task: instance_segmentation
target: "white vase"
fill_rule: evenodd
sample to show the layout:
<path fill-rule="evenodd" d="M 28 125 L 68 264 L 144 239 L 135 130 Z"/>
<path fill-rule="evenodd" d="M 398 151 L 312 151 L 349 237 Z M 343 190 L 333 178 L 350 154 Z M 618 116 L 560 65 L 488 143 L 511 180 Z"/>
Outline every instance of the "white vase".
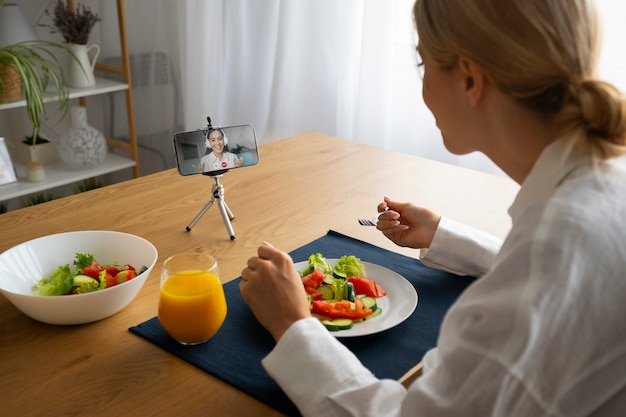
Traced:
<path fill-rule="evenodd" d="M 105 137 L 103 133 L 88 124 L 87 117 L 86 108 L 82 106 L 72 106 L 70 110 L 71 126 L 67 134 L 61 136 L 58 146 L 59 157 L 68 168 L 73 169 L 81 169 L 92 168 L 102 163 L 107 155 L 107 145 Z"/>
<path fill-rule="evenodd" d="M 100 52 L 99 46 L 95 44 L 90 45 L 68 44 L 67 46 L 77 59 L 71 57 L 70 60 L 68 80 L 68 87 L 81 88 L 91 87 L 96 85 L 94 73 L 95 64 Z M 96 52 L 91 60 L 89 57 L 89 52 L 93 50 Z"/>

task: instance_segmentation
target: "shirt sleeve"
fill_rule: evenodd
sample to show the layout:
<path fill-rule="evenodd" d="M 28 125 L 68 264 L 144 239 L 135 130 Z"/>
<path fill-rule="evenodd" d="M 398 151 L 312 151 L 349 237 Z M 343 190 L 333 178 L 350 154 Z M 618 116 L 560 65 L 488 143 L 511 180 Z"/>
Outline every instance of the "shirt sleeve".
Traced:
<path fill-rule="evenodd" d="M 375 416 L 396 414 L 406 394 L 406 390 L 399 382 L 392 380 L 379 380 L 366 368 L 361 363 L 356 356 L 343 345 L 315 318 L 308 318 L 297 321 L 285 332 L 269 355 L 263 359 L 262 364 L 270 376 L 275 380 L 298 407 L 303 416 L 367 415 Z M 311 381 L 325 381 L 313 385 Z M 370 403 L 368 407 L 364 407 L 364 403 Z M 367 409 L 369 414 L 362 414 Z"/>
<path fill-rule="evenodd" d="M 461 275 L 468 275 L 478 277 L 484 275 L 493 265 L 502 245 L 502 240 L 496 237 L 464 224 L 442 217 L 433 240 L 429 249 L 420 249 L 420 260 L 427 266 Z"/>

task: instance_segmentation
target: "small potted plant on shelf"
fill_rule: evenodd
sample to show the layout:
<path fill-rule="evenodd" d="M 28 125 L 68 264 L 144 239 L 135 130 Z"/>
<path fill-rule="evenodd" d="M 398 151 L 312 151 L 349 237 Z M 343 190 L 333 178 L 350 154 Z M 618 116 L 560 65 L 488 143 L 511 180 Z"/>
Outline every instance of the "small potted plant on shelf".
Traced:
<path fill-rule="evenodd" d="M 89 38 L 92 30 L 97 22 L 101 21 L 100 17 L 82 4 L 78 4 L 74 11 L 62 0 L 57 0 L 54 10 L 53 17 L 46 9 L 46 14 L 51 17 L 54 25 L 43 25 L 51 28 L 51 33 L 60 33 L 67 44 L 67 46 L 76 56 L 78 62 L 71 65 L 69 69 L 68 83 L 70 87 L 81 88 L 95 86 L 95 79 L 93 72 L 98 54 L 99 56 L 100 48 L 97 44 L 88 45 Z M 91 60 L 88 54 L 92 55 Z"/>
<path fill-rule="evenodd" d="M 8 45 L 0 48 L 0 79 L 0 101 L 16 101 L 22 97 L 22 89 L 28 115 L 33 125 L 33 133 L 22 142 L 32 147 L 38 144 L 49 142 L 40 136 L 41 123 L 47 116 L 44 104 L 45 100 L 45 92 L 49 92 L 49 100 L 57 100 L 63 117 L 67 111 L 69 96 L 62 67 L 52 51 L 56 49 L 68 50 L 65 46 L 54 42 L 35 40 Z M 9 91 L 16 88 L 18 90 L 17 94 Z M 0 9 L 4 1 L 0 0 Z M 8 79 L 5 74 L 9 74 Z"/>
<path fill-rule="evenodd" d="M 44 96 L 49 86 L 53 86 L 54 94 L 64 115 L 67 109 L 69 98 L 63 72 L 50 48 L 60 48 L 64 46 L 46 41 L 27 41 L 0 48 L 0 67 L 9 67 L 12 72 L 18 76 L 21 86 L 16 87 L 23 91 L 28 115 L 33 125 L 33 133 L 22 142 L 28 145 L 32 146 L 49 141 L 40 136 L 41 123 L 47 116 L 44 101 Z M 5 81 L 0 77 L 0 97 L 5 95 Z M 23 95 L 19 93 L 18 98 Z"/>
<path fill-rule="evenodd" d="M 64 39 L 69 44 L 74 44 L 87 45 L 92 30 L 96 23 L 102 20 L 100 17 L 82 4 L 78 4 L 75 11 L 69 9 L 62 0 L 57 0 L 54 10 L 54 16 L 50 16 L 50 14 L 46 9 L 46 14 L 52 18 L 54 26 L 47 26 L 52 29 L 51 33 L 55 33 L 60 32 Z"/>

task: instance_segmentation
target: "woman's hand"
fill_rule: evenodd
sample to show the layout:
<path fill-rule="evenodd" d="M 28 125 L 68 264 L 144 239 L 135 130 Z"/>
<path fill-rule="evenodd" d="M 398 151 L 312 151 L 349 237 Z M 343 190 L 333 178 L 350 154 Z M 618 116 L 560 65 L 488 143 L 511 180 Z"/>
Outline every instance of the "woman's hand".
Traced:
<path fill-rule="evenodd" d="M 205 167 L 203 163 L 201 163 L 197 165 L 192 165 L 192 166 L 195 170 L 195 171 L 199 173 L 203 173 L 205 171 Z"/>
<path fill-rule="evenodd" d="M 377 229 L 381 230 L 385 236 L 395 243 L 400 246 L 418 249 L 430 247 L 434 236 L 441 218 L 438 214 L 428 209 L 404 202 L 397 202 L 385 197 L 383 202 L 378 205 L 378 212 L 385 212 L 378 217 Z"/>
<path fill-rule="evenodd" d="M 270 332 L 277 342 L 284 332 L 297 320 L 311 316 L 309 304 L 300 275 L 296 269 L 290 256 L 286 253 L 275 248 L 268 243 L 264 243 L 258 250 L 258 256 L 249 258 L 247 266 L 242 272 L 242 280 L 240 284 L 240 290 L 245 301 L 261 324 Z"/>

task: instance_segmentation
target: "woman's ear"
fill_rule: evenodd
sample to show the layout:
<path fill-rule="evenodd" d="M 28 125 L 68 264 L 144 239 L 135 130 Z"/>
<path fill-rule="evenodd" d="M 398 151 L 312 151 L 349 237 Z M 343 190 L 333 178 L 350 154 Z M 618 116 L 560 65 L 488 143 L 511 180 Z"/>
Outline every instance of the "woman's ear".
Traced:
<path fill-rule="evenodd" d="M 471 106 L 476 106 L 483 96 L 486 80 L 482 69 L 473 61 L 463 57 L 459 58 L 459 67 L 464 78 L 464 83 L 465 93 Z"/>

